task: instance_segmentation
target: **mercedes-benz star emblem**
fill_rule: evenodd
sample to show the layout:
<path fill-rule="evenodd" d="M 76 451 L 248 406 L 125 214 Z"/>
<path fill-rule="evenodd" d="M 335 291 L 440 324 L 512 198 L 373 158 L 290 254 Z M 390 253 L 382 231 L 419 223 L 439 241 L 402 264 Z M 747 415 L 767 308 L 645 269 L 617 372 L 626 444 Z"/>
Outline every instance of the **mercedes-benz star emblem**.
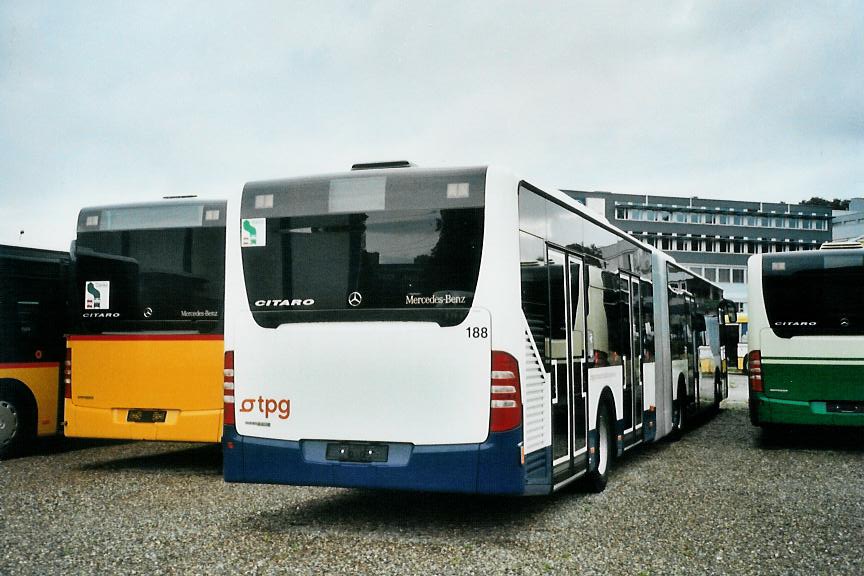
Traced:
<path fill-rule="evenodd" d="M 151 317 L 153 312 L 151 307 L 146 307 L 143 312 L 143 314 L 145 318 L 149 318 Z"/>
<path fill-rule="evenodd" d="M 357 291 L 351 293 L 348 297 L 348 303 L 353 307 L 359 306 L 362 301 L 362 295 Z"/>

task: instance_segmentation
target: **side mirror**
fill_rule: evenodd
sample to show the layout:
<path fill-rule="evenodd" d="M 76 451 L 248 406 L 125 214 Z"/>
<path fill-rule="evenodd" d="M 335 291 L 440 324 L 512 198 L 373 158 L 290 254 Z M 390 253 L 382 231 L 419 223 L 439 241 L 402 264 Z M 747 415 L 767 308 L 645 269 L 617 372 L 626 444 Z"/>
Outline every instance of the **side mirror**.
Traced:
<path fill-rule="evenodd" d="M 734 324 L 738 322 L 737 315 L 737 304 L 729 300 L 722 300 L 722 308 L 725 313 L 726 320 L 725 324 Z"/>

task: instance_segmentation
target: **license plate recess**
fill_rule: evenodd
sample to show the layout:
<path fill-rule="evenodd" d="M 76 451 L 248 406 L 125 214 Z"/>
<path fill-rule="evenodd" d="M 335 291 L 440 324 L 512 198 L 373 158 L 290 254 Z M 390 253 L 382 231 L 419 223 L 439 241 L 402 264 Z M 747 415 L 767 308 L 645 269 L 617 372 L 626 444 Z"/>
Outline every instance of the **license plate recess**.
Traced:
<path fill-rule="evenodd" d="M 167 410 L 134 409 L 130 409 L 127 414 L 127 422 L 140 423 L 164 423 L 167 415 Z"/>
<path fill-rule="evenodd" d="M 366 463 L 378 463 L 387 462 L 389 449 L 388 445 L 384 444 L 356 443 L 344 443 L 335 442 L 327 444 L 326 453 L 326 459 L 330 461 Z"/>

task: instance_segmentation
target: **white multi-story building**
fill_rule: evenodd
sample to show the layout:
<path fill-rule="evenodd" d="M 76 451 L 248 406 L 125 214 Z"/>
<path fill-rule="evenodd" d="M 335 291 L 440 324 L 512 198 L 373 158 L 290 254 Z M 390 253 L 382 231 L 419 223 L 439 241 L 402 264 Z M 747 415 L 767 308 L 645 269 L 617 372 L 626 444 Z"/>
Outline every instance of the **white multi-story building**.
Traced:
<path fill-rule="evenodd" d="M 606 216 L 613 224 L 652 245 L 671 254 L 680 263 L 722 287 L 726 296 L 739 304 L 739 309 L 746 312 L 747 290 L 747 260 L 751 254 L 816 249 L 832 238 L 832 210 L 823 206 L 660 196 L 623 194 L 564 190 L 567 194 Z M 864 212 L 857 215 L 864 218 Z"/>
<path fill-rule="evenodd" d="M 850 202 L 848 210 L 835 210 L 833 214 L 832 239 L 836 241 L 851 240 L 864 237 L 864 198 L 852 198 Z"/>

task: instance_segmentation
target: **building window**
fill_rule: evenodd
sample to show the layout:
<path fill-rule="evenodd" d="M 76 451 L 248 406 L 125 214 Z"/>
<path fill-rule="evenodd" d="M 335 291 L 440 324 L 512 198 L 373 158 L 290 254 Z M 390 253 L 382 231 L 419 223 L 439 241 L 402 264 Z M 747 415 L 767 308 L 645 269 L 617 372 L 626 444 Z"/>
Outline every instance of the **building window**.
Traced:
<path fill-rule="evenodd" d="M 702 267 L 698 267 L 694 266 L 689 268 L 691 269 L 691 271 L 696 274 L 701 276 L 702 274 Z"/>
<path fill-rule="evenodd" d="M 717 215 L 710 213 L 706 213 L 705 216 L 705 224 L 715 224 L 717 219 Z"/>
<path fill-rule="evenodd" d="M 733 247 L 734 253 L 739 254 L 744 253 L 744 244 L 743 242 L 739 240 L 735 240 L 733 243 Z"/>
<path fill-rule="evenodd" d="M 683 212 L 677 212 L 674 214 L 675 220 L 676 222 L 681 223 L 686 223 L 687 221 L 687 213 Z"/>
<path fill-rule="evenodd" d="M 726 225 L 729 223 L 729 219 L 727 215 L 725 214 L 720 214 L 718 215 L 717 216 L 717 223 L 721 225 Z"/>
<path fill-rule="evenodd" d="M 700 239 L 698 238 L 692 238 L 690 241 L 690 250 L 694 252 L 698 252 L 700 249 Z"/>
<path fill-rule="evenodd" d="M 675 242 L 676 250 L 681 251 L 685 251 L 687 248 L 685 239 L 680 237 L 675 240 Z"/>
<path fill-rule="evenodd" d="M 707 252 L 714 252 L 714 240 L 712 239 L 706 239 L 704 242 L 704 251 Z"/>
<path fill-rule="evenodd" d="M 718 243 L 719 252 L 722 253 L 728 253 L 729 251 L 729 241 L 727 240 L 719 240 Z"/>
<path fill-rule="evenodd" d="M 718 268 L 718 282 L 723 283 L 730 283 L 730 269 L 726 268 Z"/>
<path fill-rule="evenodd" d="M 770 218 L 766 216 L 762 216 L 760 220 L 760 226 L 763 227 L 770 227 L 771 225 L 771 218 Z"/>
<path fill-rule="evenodd" d="M 671 213 L 666 211 L 661 211 L 657 213 L 658 215 L 658 221 L 665 222 L 670 222 L 671 220 Z"/>
<path fill-rule="evenodd" d="M 659 240 L 660 238 L 660 248 L 663 250 L 667 250 L 667 251 L 671 249 L 671 238 L 660 235 Z"/>
<path fill-rule="evenodd" d="M 643 214 L 644 220 L 649 221 L 655 221 L 656 217 L 655 216 L 655 212 L 652 210 L 645 210 Z"/>
<path fill-rule="evenodd" d="M 797 229 L 798 227 L 798 220 L 794 218 L 787 218 L 786 221 L 786 227 L 790 229 Z"/>
<path fill-rule="evenodd" d="M 755 254 L 757 249 L 757 247 L 756 243 L 752 241 L 748 241 L 746 244 L 748 254 Z"/>
<path fill-rule="evenodd" d="M 745 269 L 732 269 L 732 283 L 741 284 L 745 282 Z"/>
<path fill-rule="evenodd" d="M 716 281 L 717 271 L 717 269 L 712 267 L 708 267 L 704 268 L 704 277 L 710 281 Z"/>
<path fill-rule="evenodd" d="M 694 212 L 690 214 L 690 223 L 698 224 L 701 223 L 701 214 Z"/>
<path fill-rule="evenodd" d="M 620 220 L 624 220 L 627 218 L 626 209 L 627 208 L 621 207 L 616 207 L 616 219 Z"/>
<path fill-rule="evenodd" d="M 732 218 L 732 224 L 736 226 L 740 226 L 743 225 L 743 217 L 740 215 L 735 214 Z"/>

